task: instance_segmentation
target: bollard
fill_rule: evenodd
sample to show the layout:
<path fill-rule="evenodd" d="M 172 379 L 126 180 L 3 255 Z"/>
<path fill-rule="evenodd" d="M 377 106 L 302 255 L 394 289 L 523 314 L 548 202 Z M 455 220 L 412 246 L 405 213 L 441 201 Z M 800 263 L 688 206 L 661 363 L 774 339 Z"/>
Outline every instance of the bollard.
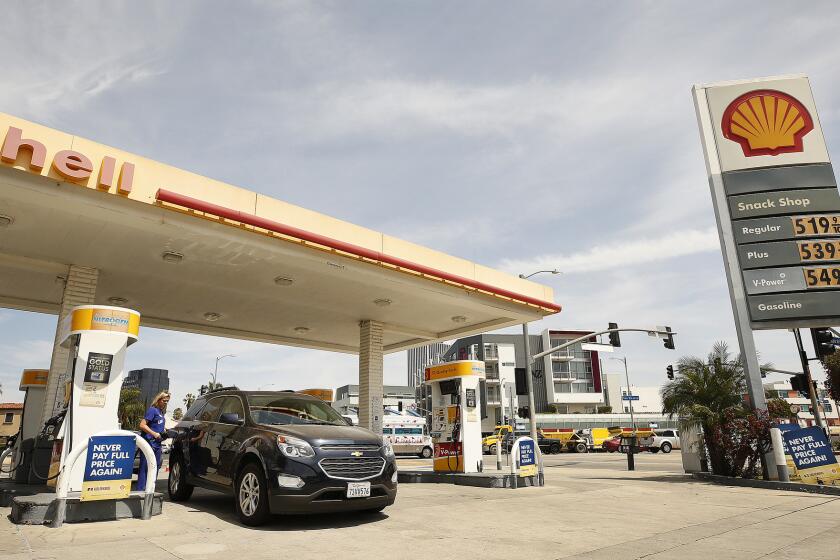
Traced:
<path fill-rule="evenodd" d="M 778 480 L 782 482 L 790 482 L 789 473 L 786 460 L 784 453 L 784 448 L 780 428 L 770 428 L 770 434 L 772 443 L 773 453 L 778 473 Z"/>
<path fill-rule="evenodd" d="M 50 523 L 50 528 L 58 528 L 62 526 L 66 518 L 66 498 L 56 498 L 53 503 L 55 506 L 55 514 L 53 518 Z"/>
<path fill-rule="evenodd" d="M 636 437 L 634 436 L 629 438 L 628 437 L 627 452 L 627 462 L 629 471 L 635 471 L 635 460 L 634 455 L 636 444 Z"/>

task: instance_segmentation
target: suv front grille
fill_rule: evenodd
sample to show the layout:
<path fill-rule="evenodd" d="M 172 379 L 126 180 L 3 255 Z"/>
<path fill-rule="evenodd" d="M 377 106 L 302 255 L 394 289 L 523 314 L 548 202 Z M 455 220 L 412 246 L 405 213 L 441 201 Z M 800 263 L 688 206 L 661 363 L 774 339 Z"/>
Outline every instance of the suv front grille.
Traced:
<path fill-rule="evenodd" d="M 325 444 L 320 446 L 320 449 L 327 451 L 378 451 L 381 446 L 376 444 L 359 444 L 351 443 L 349 444 Z"/>
<path fill-rule="evenodd" d="M 384 470 L 385 460 L 381 457 L 344 457 L 340 458 L 324 458 L 318 463 L 327 476 L 338 479 L 349 480 L 362 480 L 378 476 Z"/>

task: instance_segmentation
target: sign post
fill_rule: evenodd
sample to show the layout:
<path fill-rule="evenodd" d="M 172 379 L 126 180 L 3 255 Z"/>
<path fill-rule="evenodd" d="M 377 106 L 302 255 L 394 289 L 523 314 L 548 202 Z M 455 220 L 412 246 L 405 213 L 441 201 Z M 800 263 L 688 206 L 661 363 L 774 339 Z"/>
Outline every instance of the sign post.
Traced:
<path fill-rule="evenodd" d="M 693 92 L 738 339 L 745 366 L 750 404 L 755 409 L 767 409 L 753 335 L 753 329 L 791 329 L 840 323 L 840 265 L 825 264 L 840 260 L 840 198 L 807 78 L 801 75 L 694 86 Z M 772 452 L 764 455 L 763 475 L 776 477 Z"/>

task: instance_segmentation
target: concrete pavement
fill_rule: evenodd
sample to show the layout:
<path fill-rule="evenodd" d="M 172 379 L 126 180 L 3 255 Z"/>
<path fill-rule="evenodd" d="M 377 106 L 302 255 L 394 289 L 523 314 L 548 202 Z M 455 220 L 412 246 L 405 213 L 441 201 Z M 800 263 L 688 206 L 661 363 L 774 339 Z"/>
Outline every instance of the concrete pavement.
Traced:
<path fill-rule="evenodd" d="M 231 498 L 199 490 L 188 504 L 165 503 L 163 514 L 149 521 L 129 520 L 108 523 L 67 525 L 61 529 L 12 525 L 5 518 L 0 521 L 0 557 L 9 560 L 37 558 L 85 559 L 115 556 L 120 560 L 181 558 L 272 559 L 289 555 L 299 558 L 334 556 L 351 559 L 384 556 L 391 558 L 542 558 L 611 559 L 639 558 L 688 560 L 776 558 L 837 559 L 840 548 L 840 498 L 753 489 L 727 487 L 694 481 L 676 473 L 679 457 L 639 457 L 640 470 L 628 473 L 616 455 L 555 455 L 546 471 L 547 487 L 513 490 L 485 489 L 444 485 L 401 485 L 397 503 L 382 514 L 278 518 L 269 525 L 255 530 L 237 525 Z"/>

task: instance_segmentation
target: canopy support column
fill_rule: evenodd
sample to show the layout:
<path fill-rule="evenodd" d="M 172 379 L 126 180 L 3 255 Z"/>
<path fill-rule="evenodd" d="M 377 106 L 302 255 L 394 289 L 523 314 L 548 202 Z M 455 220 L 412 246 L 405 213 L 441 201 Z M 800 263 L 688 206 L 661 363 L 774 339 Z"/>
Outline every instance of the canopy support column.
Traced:
<path fill-rule="evenodd" d="M 377 434 L 382 434 L 383 395 L 383 323 L 369 320 L 360 321 L 359 377 L 359 425 L 369 429 Z"/>
<path fill-rule="evenodd" d="M 99 271 L 95 268 L 74 265 L 70 265 L 64 280 L 64 289 L 62 295 L 62 301 L 59 313 L 44 401 L 44 407 L 42 415 L 42 423 L 56 414 L 61 410 L 64 400 L 64 389 L 66 381 L 70 378 L 68 372 L 69 350 L 61 345 L 60 335 L 62 322 L 75 306 L 94 304 Z"/>

